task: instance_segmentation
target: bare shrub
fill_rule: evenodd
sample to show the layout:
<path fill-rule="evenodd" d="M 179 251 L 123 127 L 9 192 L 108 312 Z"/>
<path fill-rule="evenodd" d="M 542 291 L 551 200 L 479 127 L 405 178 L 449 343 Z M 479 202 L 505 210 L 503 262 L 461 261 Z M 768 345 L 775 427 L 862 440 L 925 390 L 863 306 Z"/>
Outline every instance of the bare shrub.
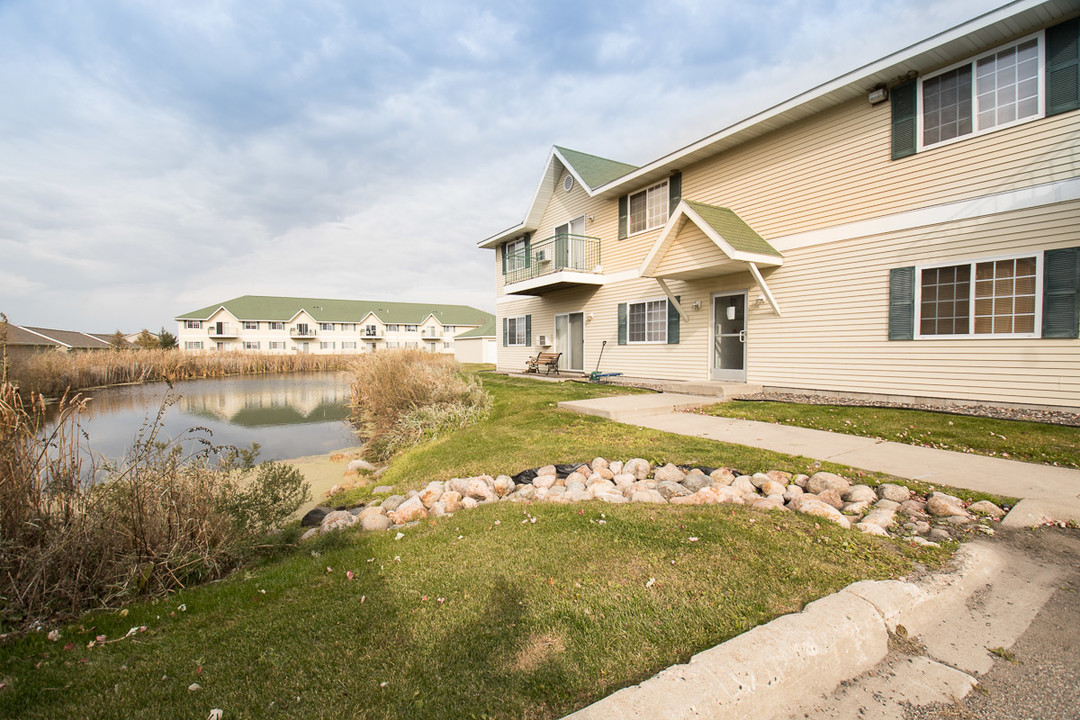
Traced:
<path fill-rule="evenodd" d="M 474 378 L 462 377 L 454 360 L 446 356 L 415 350 L 397 350 L 360 356 L 353 363 L 350 407 L 353 422 L 368 439 L 367 452 L 377 459 L 384 459 L 398 451 L 432 437 L 462 427 L 485 416 L 490 408 L 491 400 Z"/>
<path fill-rule="evenodd" d="M 208 446 L 189 456 L 180 443 L 159 441 L 158 433 L 168 401 L 142 431 L 125 459 L 111 467 L 95 467 L 78 422 L 84 404 L 77 396 L 61 400 L 59 420 L 52 430 L 46 430 L 44 399 L 35 393 L 26 405 L 5 373 L 0 377 L 0 623 L 9 627 L 57 616 L 70 616 L 88 609 L 110 607 L 135 596 L 157 594 L 220 576 L 235 567 L 248 548 L 270 530 L 279 527 L 308 497 L 308 487 L 297 469 L 270 463 L 255 467 L 238 462 L 242 454 Z"/>

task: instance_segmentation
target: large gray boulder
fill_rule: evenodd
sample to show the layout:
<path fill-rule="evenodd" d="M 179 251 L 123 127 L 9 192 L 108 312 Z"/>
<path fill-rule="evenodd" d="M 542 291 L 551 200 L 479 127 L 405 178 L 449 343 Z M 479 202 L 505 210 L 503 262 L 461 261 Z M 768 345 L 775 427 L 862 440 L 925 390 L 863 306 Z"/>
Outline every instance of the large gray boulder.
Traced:
<path fill-rule="evenodd" d="M 664 482 L 680 482 L 684 479 L 686 474 L 683 470 L 672 464 L 668 463 L 654 471 L 653 475 L 658 484 Z"/>
<path fill-rule="evenodd" d="M 809 478 L 806 485 L 806 489 L 809 493 L 818 494 L 827 489 L 833 489 L 840 493 L 844 492 L 851 486 L 848 480 L 836 474 L 825 472 L 818 472 Z"/>
<path fill-rule="evenodd" d="M 853 485 L 842 493 L 842 499 L 846 502 L 862 502 L 873 503 L 878 500 L 878 496 L 874 489 L 866 485 Z"/>
<path fill-rule="evenodd" d="M 670 500 L 674 497 L 686 496 L 692 494 L 691 490 L 678 482 L 664 481 L 659 483 L 656 490 L 662 495 L 665 500 Z"/>
<path fill-rule="evenodd" d="M 622 470 L 623 473 L 630 474 L 634 476 L 636 480 L 643 480 L 647 478 L 651 471 L 651 466 L 649 462 L 641 458 L 634 458 L 626 462 Z"/>
<path fill-rule="evenodd" d="M 367 531 L 377 531 L 389 529 L 394 524 L 389 518 L 384 515 L 369 515 L 361 518 L 360 522 L 363 529 Z"/>
<path fill-rule="evenodd" d="M 907 487 L 891 483 L 886 483 L 877 486 L 877 494 L 879 498 L 893 501 L 899 503 L 903 503 L 909 500 L 911 496 L 910 490 Z"/>

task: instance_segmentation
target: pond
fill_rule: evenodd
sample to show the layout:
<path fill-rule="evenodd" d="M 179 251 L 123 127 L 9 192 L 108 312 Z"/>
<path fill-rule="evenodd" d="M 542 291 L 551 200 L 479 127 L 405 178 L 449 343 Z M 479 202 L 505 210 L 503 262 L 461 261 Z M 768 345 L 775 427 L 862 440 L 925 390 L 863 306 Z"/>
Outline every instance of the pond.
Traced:
<path fill-rule="evenodd" d="M 172 391 L 163 383 L 114 387 L 86 392 L 88 412 L 81 417 L 81 426 L 88 436 L 87 445 L 98 455 L 113 459 L 121 457 L 128 451 L 141 427 L 156 415 L 167 395 L 174 401 L 167 411 L 159 438 L 178 438 L 191 428 L 206 428 L 196 434 L 218 445 L 233 445 L 245 449 L 257 442 L 260 446 L 259 460 L 280 460 L 325 453 L 359 443 L 346 419 L 350 377 L 343 373 L 305 373 L 301 374 L 267 375 L 175 382 Z"/>

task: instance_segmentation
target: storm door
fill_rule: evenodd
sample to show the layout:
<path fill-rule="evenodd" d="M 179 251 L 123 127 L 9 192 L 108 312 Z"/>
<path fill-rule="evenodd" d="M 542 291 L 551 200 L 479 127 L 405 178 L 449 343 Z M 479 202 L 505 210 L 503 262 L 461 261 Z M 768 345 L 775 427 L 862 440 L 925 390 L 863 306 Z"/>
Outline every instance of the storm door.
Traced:
<path fill-rule="evenodd" d="M 731 294 L 717 294 L 713 296 L 712 323 L 711 377 L 715 380 L 746 382 L 746 292 Z"/>

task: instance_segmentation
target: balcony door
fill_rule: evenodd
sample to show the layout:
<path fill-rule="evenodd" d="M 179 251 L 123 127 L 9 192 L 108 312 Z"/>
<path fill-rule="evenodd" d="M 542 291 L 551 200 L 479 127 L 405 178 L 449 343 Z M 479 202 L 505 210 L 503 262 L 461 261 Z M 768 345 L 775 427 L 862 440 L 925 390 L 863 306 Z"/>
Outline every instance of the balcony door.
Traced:
<path fill-rule="evenodd" d="M 555 228 L 555 270 L 562 269 L 589 270 L 583 266 L 586 260 L 587 249 L 585 243 L 584 233 L 585 229 L 585 216 L 581 216 Z"/>
<path fill-rule="evenodd" d="M 584 339 L 583 335 L 584 325 L 584 316 L 582 312 L 555 315 L 555 351 L 561 353 L 558 366 L 560 369 L 584 371 Z"/>

